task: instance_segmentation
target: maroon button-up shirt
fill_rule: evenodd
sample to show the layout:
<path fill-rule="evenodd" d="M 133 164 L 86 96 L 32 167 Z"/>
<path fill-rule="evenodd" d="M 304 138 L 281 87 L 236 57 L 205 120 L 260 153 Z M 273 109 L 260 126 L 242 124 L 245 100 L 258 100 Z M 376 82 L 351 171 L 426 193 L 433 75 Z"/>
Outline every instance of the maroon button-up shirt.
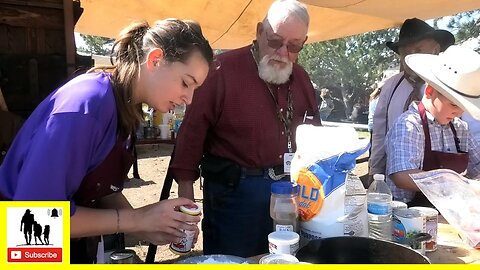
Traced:
<path fill-rule="evenodd" d="M 307 73 L 301 66 L 294 64 L 292 74 L 289 81 L 285 84 L 273 88 L 278 101 L 278 106 L 270 93 L 265 82 L 258 75 L 257 66 L 250 50 L 250 46 L 230 51 L 218 56 L 220 63 L 220 69 L 212 70 L 203 85 L 195 91 L 192 104 L 188 107 L 176 140 L 175 155 L 170 167 L 174 177 L 177 181 L 193 181 L 199 177 L 199 166 L 202 156 L 207 153 L 229 159 L 246 168 L 265 168 L 283 164 L 283 154 L 288 152 L 287 143 L 287 136 L 284 125 L 276 114 L 281 108 L 285 114 L 287 108 L 287 95 L 289 86 L 293 94 L 292 147 L 295 152 L 295 131 L 297 126 L 303 122 L 305 112 L 309 116 L 314 116 L 312 121 L 307 119 L 306 123 L 320 125 L 320 118 L 312 84 Z"/>

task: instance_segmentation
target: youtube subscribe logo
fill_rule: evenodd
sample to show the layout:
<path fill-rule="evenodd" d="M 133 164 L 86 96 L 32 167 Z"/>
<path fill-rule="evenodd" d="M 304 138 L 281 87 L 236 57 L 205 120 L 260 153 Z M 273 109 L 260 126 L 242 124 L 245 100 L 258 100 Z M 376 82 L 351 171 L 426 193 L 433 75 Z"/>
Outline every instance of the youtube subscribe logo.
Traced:
<path fill-rule="evenodd" d="M 8 262 L 13 263 L 19 263 L 38 262 L 42 263 L 43 262 L 62 262 L 62 248 L 8 248 L 7 253 L 8 251 Z"/>

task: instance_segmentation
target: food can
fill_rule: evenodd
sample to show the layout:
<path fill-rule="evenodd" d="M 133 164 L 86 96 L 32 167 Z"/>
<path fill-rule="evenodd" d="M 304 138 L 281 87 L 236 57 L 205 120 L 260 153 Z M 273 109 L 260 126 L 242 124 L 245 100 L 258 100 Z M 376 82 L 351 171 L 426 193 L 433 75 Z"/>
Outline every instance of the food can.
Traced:
<path fill-rule="evenodd" d="M 124 250 L 120 250 L 113 252 L 110 256 L 110 263 L 113 264 L 132 264 L 134 263 L 134 259 L 135 251 L 131 250 L 125 249 Z"/>
<path fill-rule="evenodd" d="M 392 208 L 392 212 L 397 210 L 398 209 L 405 209 L 407 208 L 407 204 L 403 202 L 399 201 L 393 201 L 391 202 Z"/>
<path fill-rule="evenodd" d="M 259 264 L 298 264 L 299 260 L 294 256 L 289 254 L 271 254 L 264 256 L 259 260 Z"/>
<path fill-rule="evenodd" d="M 432 252 L 436 250 L 437 250 L 437 245 L 438 223 L 438 211 L 433 208 L 425 207 L 412 207 L 409 209 L 414 209 L 420 211 L 422 215 L 424 215 L 426 219 L 426 232 L 432 236 L 431 240 L 427 241 L 426 244 L 426 252 Z"/>
<path fill-rule="evenodd" d="M 174 253 L 178 255 L 181 255 L 186 254 L 190 252 L 193 246 L 193 242 L 195 234 L 195 232 L 194 231 L 184 230 L 186 236 L 182 238 L 179 242 L 172 242 L 169 247 L 170 250 Z M 197 204 L 193 204 L 195 205 L 181 206 L 179 209 L 180 212 L 194 216 L 200 215 L 201 211 Z"/>
<path fill-rule="evenodd" d="M 426 232 L 426 220 L 419 210 L 411 209 L 397 209 L 393 215 L 393 237 L 394 241 L 408 246 L 418 251 L 424 255 L 425 253 L 425 242 L 415 242 L 414 239 L 417 234 Z"/>
<path fill-rule="evenodd" d="M 300 240 L 299 234 L 289 231 L 276 231 L 268 234 L 269 248 L 269 252 L 272 254 L 288 254 L 292 255 L 296 254 L 296 253 L 299 248 L 299 238 Z"/>

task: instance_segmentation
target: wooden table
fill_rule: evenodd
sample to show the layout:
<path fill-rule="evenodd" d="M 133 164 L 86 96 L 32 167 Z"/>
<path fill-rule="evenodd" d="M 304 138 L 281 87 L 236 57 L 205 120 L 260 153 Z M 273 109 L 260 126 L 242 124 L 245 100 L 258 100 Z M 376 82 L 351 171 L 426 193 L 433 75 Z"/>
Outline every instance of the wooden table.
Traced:
<path fill-rule="evenodd" d="M 456 229 L 455 229 L 443 219 L 443 217 L 439 216 L 438 231 L 438 239 L 437 251 L 428 253 L 426 254 L 432 263 L 459 264 L 480 264 L 480 250 L 475 249 L 465 244 L 459 235 Z"/>
<path fill-rule="evenodd" d="M 437 246 L 437 250 L 433 252 L 427 252 L 426 255 L 430 260 L 432 264 L 480 264 L 480 249 L 478 250 L 470 247 L 463 242 L 458 233 L 451 225 L 447 223 L 443 217 L 439 216 Z M 267 254 L 264 254 L 248 258 L 254 262 L 258 262 L 260 258 Z"/>

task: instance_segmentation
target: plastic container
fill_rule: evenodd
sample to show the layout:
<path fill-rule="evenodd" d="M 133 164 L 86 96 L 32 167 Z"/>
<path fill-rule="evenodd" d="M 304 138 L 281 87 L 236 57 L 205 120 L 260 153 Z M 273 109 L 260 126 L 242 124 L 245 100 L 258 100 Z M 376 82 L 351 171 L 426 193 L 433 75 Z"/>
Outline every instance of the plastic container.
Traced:
<path fill-rule="evenodd" d="M 344 217 L 336 220 L 343 222 L 343 234 L 349 236 L 355 236 L 368 237 L 368 218 L 367 214 L 366 191 L 359 177 L 355 174 L 354 169 L 347 174 L 347 177 L 345 183 L 345 192 Z"/>
<path fill-rule="evenodd" d="M 186 254 L 190 252 L 193 246 L 193 241 L 195 233 L 194 231 L 190 231 L 186 230 L 183 232 L 187 235 L 178 242 L 172 242 L 169 247 L 172 252 L 178 255 L 181 255 Z M 194 216 L 199 215 L 201 212 L 200 208 L 195 204 L 196 205 L 185 206 L 181 206 L 179 210 L 181 212 Z"/>
<path fill-rule="evenodd" d="M 273 220 L 273 231 L 285 231 L 298 232 L 299 227 L 298 224 L 298 213 L 297 194 L 298 186 L 290 181 L 278 181 L 271 184 L 270 216 Z"/>
<path fill-rule="evenodd" d="M 369 187 L 367 193 L 367 204 L 369 231 L 369 237 L 371 238 L 392 241 L 392 195 L 390 190 L 385 182 L 385 176 L 380 174 L 374 174 L 374 180 Z"/>
<path fill-rule="evenodd" d="M 270 233 L 268 236 L 269 246 L 269 252 L 272 254 L 286 254 L 295 255 L 299 248 L 299 241 L 300 237 L 297 233 L 289 231 L 278 231 Z"/>

